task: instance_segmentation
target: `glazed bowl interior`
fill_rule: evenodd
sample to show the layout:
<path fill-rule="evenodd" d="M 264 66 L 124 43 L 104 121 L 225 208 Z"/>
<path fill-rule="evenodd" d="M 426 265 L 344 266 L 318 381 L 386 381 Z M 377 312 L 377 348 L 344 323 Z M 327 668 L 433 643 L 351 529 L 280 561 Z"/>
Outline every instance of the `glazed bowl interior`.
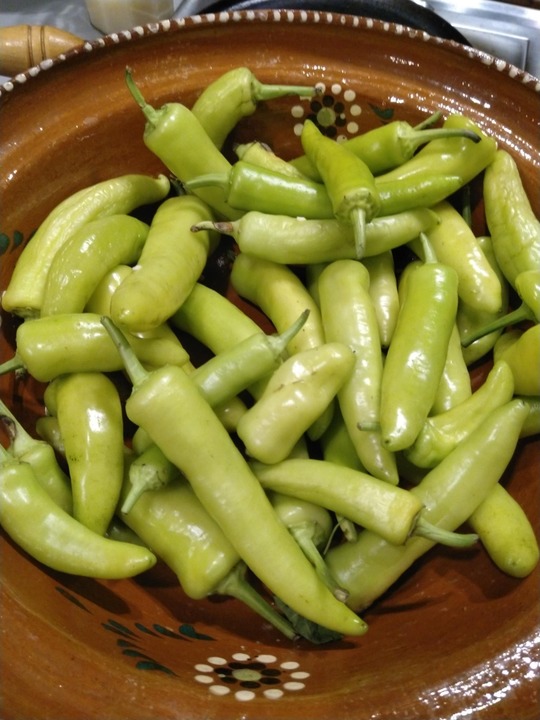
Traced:
<path fill-rule="evenodd" d="M 363 615 L 370 627 L 365 637 L 321 645 L 288 641 L 232 599 L 191 600 L 183 594 L 174 577 L 162 566 L 129 581 L 96 581 L 51 571 L 34 561 L 2 535 L 3 608 L 2 643 L 4 714 L 5 720 L 97 718 L 109 720 L 275 718 L 438 718 L 533 719 L 537 710 L 538 672 L 532 660 L 538 637 L 539 572 L 519 581 L 497 571 L 481 547 L 459 552 L 435 548 Z M 326 106 L 345 119 L 338 132 L 351 135 L 396 118 L 416 124 L 435 111 L 466 114 L 515 157 L 535 208 L 539 213 L 538 81 L 477 51 L 398 26 L 340 15 L 277 11 L 191 18 L 105 38 L 18 78 L 1 92 L 0 105 L 0 155 L 2 162 L 2 207 L 0 244 L 0 291 L 4 289 L 25 241 L 54 206 L 74 191 L 104 179 L 131 172 L 156 174 L 164 169 L 142 141 L 144 119 L 126 89 L 123 69 L 130 66 L 145 98 L 156 107 L 175 99 L 190 106 L 207 83 L 233 67 L 247 64 L 262 82 L 324 85 Z M 286 159 L 300 153 L 298 128 L 303 118 L 318 111 L 309 101 L 287 98 L 261 104 L 254 115 L 241 121 L 229 143 L 261 139 Z M 503 480 L 538 528 L 538 440 L 522 442 Z M 1 376 L 0 393 L 31 432 L 43 411 L 43 386 L 29 377 Z M 250 669 L 260 681 L 262 668 L 274 683 L 226 681 L 216 671 L 221 667 Z M 1 357 L 6 360 L 15 350 L 15 318 L 1 314 Z M 476 233 L 485 233 L 481 202 L 478 197 L 474 215 Z M 474 383 L 479 383 L 487 371 L 488 363 L 472 368 Z"/>

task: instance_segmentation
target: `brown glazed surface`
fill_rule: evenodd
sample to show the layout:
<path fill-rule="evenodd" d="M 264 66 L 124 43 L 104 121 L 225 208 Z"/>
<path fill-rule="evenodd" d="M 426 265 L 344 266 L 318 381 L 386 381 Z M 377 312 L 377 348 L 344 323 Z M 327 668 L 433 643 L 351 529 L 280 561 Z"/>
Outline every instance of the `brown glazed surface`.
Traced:
<path fill-rule="evenodd" d="M 353 718 L 357 720 L 532 720 L 538 717 L 538 571 L 521 581 L 499 573 L 480 547 L 467 551 L 434 550 L 363 615 L 371 627 L 365 637 L 316 647 L 283 639 L 233 600 L 190 601 L 161 567 L 131 581 L 97 581 L 67 576 L 42 568 L 2 536 L 2 717 L 6 720 L 233 720 Z M 378 125 L 385 112 L 416 123 L 435 110 L 466 113 L 516 158 L 538 214 L 539 81 L 483 54 L 409 30 L 353 17 L 270 11 L 187 20 L 104 39 L 17 79 L 0 96 L 1 227 L 0 290 L 4 290 L 23 241 L 58 202 L 81 187 L 127 172 L 156 173 L 163 168 L 142 144 L 143 118 L 124 86 L 124 67 L 130 65 L 146 99 L 156 107 L 172 99 L 190 104 L 208 82 L 233 66 L 248 65 L 264 82 L 324 83 L 328 94 L 362 130 Z M 269 102 L 240 124 L 235 139 L 263 139 L 286 157 L 300 152 L 292 108 L 307 105 L 292 98 Z M 540 504 L 538 476 L 539 443 L 534 439 L 523 442 L 503 480 L 537 526 Z M 8 375 L 0 379 L 0 393 L 30 429 L 42 409 L 40 384 Z M 251 689 L 225 680 L 215 670 L 225 668 L 234 679 L 234 662 L 246 675 L 277 678 L 273 685 L 256 682 Z M 3 313 L 0 350 L 2 361 L 13 355 L 15 322 Z M 480 207 L 475 215 L 476 231 L 483 232 Z M 486 372 L 475 368 L 476 381 Z"/>

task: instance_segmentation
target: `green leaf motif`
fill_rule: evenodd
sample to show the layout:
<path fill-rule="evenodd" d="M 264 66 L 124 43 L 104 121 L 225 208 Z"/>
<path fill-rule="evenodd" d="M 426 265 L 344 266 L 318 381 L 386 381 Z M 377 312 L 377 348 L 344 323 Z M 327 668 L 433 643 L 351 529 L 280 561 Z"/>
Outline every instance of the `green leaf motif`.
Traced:
<path fill-rule="evenodd" d="M 376 116 L 380 119 L 384 121 L 389 121 L 393 118 L 394 114 L 394 108 L 381 108 L 377 106 L 370 103 L 370 107 Z"/>

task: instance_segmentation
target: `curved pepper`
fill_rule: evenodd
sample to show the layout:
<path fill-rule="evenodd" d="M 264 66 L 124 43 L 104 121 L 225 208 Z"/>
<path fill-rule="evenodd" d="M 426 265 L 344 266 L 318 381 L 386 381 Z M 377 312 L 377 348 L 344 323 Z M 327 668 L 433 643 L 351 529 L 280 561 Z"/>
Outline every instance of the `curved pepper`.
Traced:
<path fill-rule="evenodd" d="M 36 560 L 57 571 L 91 578 L 116 579 L 131 577 L 146 571 L 155 565 L 156 557 L 151 551 L 140 546 L 108 539 L 87 528 L 59 507 L 37 480 L 33 469 L 29 464 L 12 457 L 4 448 L 0 448 L 0 524 L 7 534 L 23 549 Z"/>
<path fill-rule="evenodd" d="M 540 269 L 522 271 L 514 278 L 514 285 L 517 292 L 522 301 L 520 306 L 514 310 L 502 315 L 469 333 L 463 340 L 462 344 L 467 347 L 477 340 L 496 331 L 503 329 L 508 326 L 517 324 L 526 321 L 531 321 L 535 323 L 540 323 Z"/>
<path fill-rule="evenodd" d="M 215 145 L 200 122 L 190 109 L 180 103 L 167 103 L 159 109 L 155 109 L 147 103 L 132 79 L 131 72 L 126 69 L 126 83 L 135 101 L 141 109 L 146 120 L 143 136 L 143 140 L 148 149 L 155 154 L 178 180 L 183 183 L 201 174 L 211 172 L 228 173 L 231 167 L 229 162 Z M 220 216 L 230 219 L 238 217 L 239 213 L 227 204 L 222 189 L 213 187 L 197 189 L 195 193 Z"/>
<path fill-rule="evenodd" d="M 437 226 L 425 233 L 439 262 L 454 268 L 458 276 L 458 295 L 461 301 L 477 312 L 497 313 L 502 309 L 502 296 L 501 281 L 489 262 L 472 230 L 463 217 L 446 199 L 431 208 L 438 216 L 440 221 Z"/>
<path fill-rule="evenodd" d="M 0 400 L 0 418 L 6 426 L 11 441 L 9 452 L 21 462 L 27 462 L 33 469 L 37 480 L 45 489 L 58 506 L 71 515 L 73 507 L 70 479 L 59 465 L 53 447 L 46 441 L 33 438 L 25 429 L 5 404 Z"/>
<path fill-rule="evenodd" d="M 511 402 L 496 410 L 472 433 L 423 478 L 419 485 L 409 490 L 424 506 L 424 516 L 438 527 L 450 530 L 457 528 L 469 518 L 502 476 L 515 451 L 521 429 L 528 413 L 527 405 L 518 399 Z M 346 604 L 359 611 L 365 609 L 391 587 L 416 561 L 433 547 L 433 541 L 419 537 L 412 538 L 403 546 L 393 545 L 376 533 L 368 530 L 359 534 L 357 541 L 342 544 L 331 549 L 326 556 L 326 561 L 337 580 L 350 593 Z"/>
<path fill-rule="evenodd" d="M 106 215 L 128 213 L 137 207 L 162 200 L 170 190 L 170 182 L 163 174 L 156 178 L 138 174 L 130 174 L 101 182 L 77 192 L 60 202 L 49 214 L 26 245 L 15 266 L 8 286 L 2 296 L 2 305 L 5 310 L 25 317 L 37 317 L 40 312 L 47 275 L 54 256 L 58 250 L 74 232 L 88 222 Z"/>
<path fill-rule="evenodd" d="M 347 379 L 354 365 L 354 357 L 352 352 L 344 343 L 328 342 L 317 347 L 296 353 L 283 362 L 272 374 L 260 398 L 239 420 L 237 434 L 244 444 L 248 455 L 266 463 L 280 462 L 290 454 L 296 444 L 325 411 Z"/>
<path fill-rule="evenodd" d="M 89 222 L 74 233 L 63 245 L 54 256 L 46 280 L 41 310 L 41 317 L 53 314 L 82 312 L 96 287 L 105 274 L 118 265 L 135 263 L 139 258 L 148 234 L 148 224 L 128 215 L 113 215 Z"/>
<path fill-rule="evenodd" d="M 147 238 L 137 263 L 130 275 L 126 277 L 114 293 L 111 300 L 111 315 L 116 323 L 133 333 L 138 333 L 152 330 L 165 322 L 181 305 L 201 275 L 216 237 L 215 233 L 205 231 L 195 236 L 189 229 L 194 223 L 213 218 L 210 209 L 202 200 L 193 196 L 178 196 L 169 198 L 160 204 L 152 220 Z"/>
<path fill-rule="evenodd" d="M 132 272 L 132 268 L 127 265 L 118 265 L 105 275 L 95 288 L 85 307 L 85 312 L 100 315 L 111 316 L 111 307 L 112 297 L 120 285 Z M 133 334 L 134 342 L 144 341 L 145 345 L 151 346 L 152 339 L 156 342 L 156 348 L 163 344 L 163 359 L 171 352 L 170 360 L 174 360 L 174 356 L 184 355 L 185 361 L 178 360 L 186 369 L 189 363 L 187 351 L 184 350 L 178 337 L 166 321 L 152 329 Z M 149 364 L 159 363 L 156 352 L 156 356 Z M 168 344 L 170 350 L 166 350 Z"/>
<path fill-rule="evenodd" d="M 536 324 L 522 333 L 518 333 L 514 336 L 514 340 L 503 351 L 497 351 L 497 346 L 505 337 L 508 333 L 503 334 L 494 348 L 494 357 L 505 361 L 510 367 L 514 376 L 515 390 L 516 395 L 535 396 L 540 395 L 540 374 L 537 370 L 540 366 L 540 324 Z"/>
<path fill-rule="evenodd" d="M 245 67 L 237 67 L 222 74 L 215 80 L 208 84 L 196 100 L 191 109 L 209 136 L 217 147 L 221 148 L 227 137 L 241 119 L 252 115 L 260 102 L 289 95 L 296 95 L 300 97 L 311 97 L 317 92 L 315 87 L 277 84 L 267 84 L 260 82 L 251 70 Z"/>
<path fill-rule="evenodd" d="M 125 341 L 105 317 L 102 322 L 109 328 L 118 343 L 134 386 L 126 405 L 126 412 L 131 421 L 146 430 L 155 442 L 186 477 L 206 510 L 222 529 L 240 556 L 260 580 L 281 600 L 300 615 L 330 630 L 347 635 L 360 635 L 366 633 L 367 625 L 334 597 L 321 580 L 290 534 L 276 516 L 262 488 L 228 433 L 185 372 L 176 367 L 161 368 L 151 373 L 146 373 Z M 268 548 L 272 549 L 273 563 L 268 562 Z"/>
<path fill-rule="evenodd" d="M 512 399 L 514 392 L 514 377 L 508 364 L 500 359 L 492 368 L 483 384 L 465 400 L 447 411 L 428 418 L 412 446 L 404 450 L 405 457 L 417 466 L 433 468 L 483 421 L 494 410 Z"/>
<path fill-rule="evenodd" d="M 236 258 L 231 271 L 230 280 L 232 286 L 240 296 L 252 302 L 259 308 L 279 332 L 283 332 L 305 309 L 309 310 L 309 317 L 299 332 L 289 341 L 288 352 L 292 354 L 320 346 L 325 342 L 325 338 L 320 309 L 308 290 L 292 269 L 285 265 L 262 260 L 241 252 Z M 334 407 L 332 401 L 310 429 L 308 435 L 314 440 L 319 438 L 330 422 Z"/>
<path fill-rule="evenodd" d="M 309 309 L 309 316 L 298 334 L 289 342 L 288 349 L 291 354 L 321 345 L 326 340 L 319 308 L 302 282 L 292 269 L 279 263 L 262 260 L 241 252 L 236 258 L 231 271 L 231 283 L 240 296 L 250 301 L 262 310 L 279 332 L 284 332 L 304 310 Z"/>
<path fill-rule="evenodd" d="M 356 260 L 341 260 L 327 265 L 319 276 L 318 289 L 322 320 L 326 339 L 330 342 L 340 342 L 350 348 L 354 355 L 354 364 L 351 372 L 338 392 L 338 400 L 342 416 L 361 463 L 374 476 L 394 484 L 399 483 L 394 455 L 384 446 L 380 430 L 362 430 L 362 424 L 376 423 L 380 415 L 380 398 L 383 363 L 376 313 L 369 293 L 370 276 L 367 269 Z"/>
<path fill-rule="evenodd" d="M 530 201 L 526 193 L 517 164 L 511 155 L 503 150 L 498 150 L 492 161 L 488 166 L 484 175 L 483 194 L 486 220 L 492 240 L 497 262 L 510 284 L 514 286 L 516 277 L 523 271 L 536 270 L 540 267 L 540 222 L 533 212 Z"/>
<path fill-rule="evenodd" d="M 253 209 L 234 222 L 200 223 L 191 229 L 195 231 L 212 228 L 234 238 L 241 252 L 267 261 L 292 265 L 316 264 L 341 259 L 356 259 L 352 226 L 334 219 L 312 219 L 259 212 Z M 394 215 L 374 218 L 365 227 L 365 258 L 378 255 L 411 241 L 421 232 L 429 230 L 437 224 L 438 218 L 434 212 L 426 208 L 418 208 Z"/>
<path fill-rule="evenodd" d="M 500 570 L 513 577 L 522 578 L 527 576 L 534 570 L 538 563 L 540 555 L 540 551 L 534 530 L 524 510 L 521 506 L 502 485 L 498 484 L 491 489 L 488 495 L 470 516 L 468 523 L 476 533 L 492 560 Z"/>
<path fill-rule="evenodd" d="M 502 305 L 500 311 L 493 313 L 480 312 L 461 301 L 459 302 L 456 320 L 462 343 L 462 354 L 468 367 L 488 354 L 492 349 L 501 334 L 500 330 L 486 334 L 474 341 L 466 342 L 470 335 L 498 318 L 506 312 L 509 293 L 509 285 L 497 263 L 493 250 L 492 242 L 490 236 L 479 236 L 477 240 L 479 245 L 500 281 L 502 294 Z"/>
<path fill-rule="evenodd" d="M 437 262 L 430 249 L 429 243 L 425 239 L 424 246 L 425 262 L 415 264 L 400 289 L 403 296 L 396 326 L 383 369 L 381 388 L 380 424 L 383 440 L 388 448 L 393 451 L 401 450 L 412 445 L 423 425 L 433 405 L 447 357 L 449 342 L 455 322 L 457 306 L 457 274 L 452 268 Z"/>
<path fill-rule="evenodd" d="M 104 373 L 73 373 L 58 378 L 46 388 L 45 400 L 49 412 L 57 417 L 64 445 L 66 460 L 68 464 L 73 496 L 73 515 L 77 520 L 97 533 L 104 535 L 114 514 L 122 485 L 124 462 L 124 440 L 122 406 L 118 391 L 112 381 Z"/>

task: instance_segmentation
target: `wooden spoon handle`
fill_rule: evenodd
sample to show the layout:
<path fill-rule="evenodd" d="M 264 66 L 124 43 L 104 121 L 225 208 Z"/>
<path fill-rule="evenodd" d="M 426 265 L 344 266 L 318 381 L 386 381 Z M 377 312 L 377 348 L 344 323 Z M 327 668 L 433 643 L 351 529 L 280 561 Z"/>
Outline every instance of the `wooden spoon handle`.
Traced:
<path fill-rule="evenodd" d="M 0 74 L 7 76 L 12 76 L 40 63 L 44 59 L 52 58 L 61 53 L 83 43 L 83 39 L 71 33 L 49 26 L 16 25 L 0 28 Z"/>

